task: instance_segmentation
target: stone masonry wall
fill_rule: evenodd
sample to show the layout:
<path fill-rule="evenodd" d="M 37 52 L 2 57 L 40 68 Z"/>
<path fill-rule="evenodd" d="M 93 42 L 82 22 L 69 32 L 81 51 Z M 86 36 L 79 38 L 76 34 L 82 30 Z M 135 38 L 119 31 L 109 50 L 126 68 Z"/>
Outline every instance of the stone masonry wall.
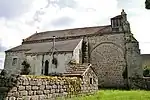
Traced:
<path fill-rule="evenodd" d="M 20 51 L 16 52 L 6 52 L 6 54 L 4 68 L 5 69 L 7 70 L 9 75 L 13 74 L 16 73 L 14 74 L 19 74 L 21 69 L 20 65 L 21 66 L 22 66 L 22 62 L 26 59 L 24 52 L 25 53 L 24 51 Z M 17 61 L 15 65 L 12 65 L 13 59 L 13 58 L 17 58 Z"/>
<path fill-rule="evenodd" d="M 93 66 L 98 75 L 99 86 L 102 87 L 115 87 L 117 88 L 126 86 L 125 81 L 123 78 L 122 74 L 126 65 L 125 59 L 125 55 L 124 53 L 125 49 L 124 40 L 124 35 L 123 33 L 119 33 L 117 34 L 113 34 L 98 36 L 88 37 L 89 46 L 90 62 Z"/>
<path fill-rule="evenodd" d="M 131 78 L 129 79 L 131 83 L 131 86 L 129 86 L 133 89 L 139 89 L 150 90 L 150 77 L 145 77 L 141 78 Z"/>
<path fill-rule="evenodd" d="M 59 77 L 41 76 L 22 76 L 17 79 L 17 84 L 12 87 L 9 85 L 8 84 L 10 80 L 2 79 L 4 78 L 0 77 L 0 83 L 1 81 L 0 88 L 0 94 L 1 100 L 4 100 L 1 98 L 5 98 L 7 100 L 43 100 L 51 100 L 52 98 L 55 99 L 58 97 L 64 98 L 65 97 L 70 97 L 74 95 L 85 93 L 87 91 L 83 91 L 82 88 L 85 85 L 80 83 L 83 83 L 82 78 L 72 77 Z M 93 86 L 89 87 L 89 86 L 85 88 L 88 90 L 95 91 L 99 88 L 95 88 L 98 86 L 92 87 Z"/>
<path fill-rule="evenodd" d="M 93 70 L 90 68 L 91 69 L 87 71 L 83 77 L 83 79 L 82 84 L 83 84 L 81 88 L 81 90 L 87 93 L 90 93 L 96 91 L 94 90 L 98 90 L 98 78 Z M 92 81 L 90 84 L 90 78 L 92 79 L 91 82 Z M 91 83 L 92 83 L 92 84 L 91 85 Z"/>

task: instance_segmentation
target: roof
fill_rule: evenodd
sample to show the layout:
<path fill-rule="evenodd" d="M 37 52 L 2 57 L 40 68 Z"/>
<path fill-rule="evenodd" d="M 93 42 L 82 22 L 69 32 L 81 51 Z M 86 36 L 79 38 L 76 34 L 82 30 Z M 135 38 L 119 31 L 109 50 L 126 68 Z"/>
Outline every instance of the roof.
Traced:
<path fill-rule="evenodd" d="M 141 56 L 142 60 L 149 59 L 150 59 L 150 54 L 141 54 Z"/>
<path fill-rule="evenodd" d="M 38 53 L 51 52 L 50 50 L 52 49 L 53 43 L 54 42 L 42 42 L 44 43 L 39 43 L 25 44 L 18 46 L 6 51 L 7 52 L 23 51 L 26 51 L 26 53 Z M 65 51 L 63 52 L 68 51 L 73 51 L 78 44 L 82 39 L 76 39 L 72 40 L 60 41 L 58 41 L 55 43 L 55 47 L 59 53 L 60 50 L 61 51 Z"/>
<path fill-rule="evenodd" d="M 66 67 L 66 72 L 63 74 L 66 76 L 80 76 L 84 75 L 84 74 L 91 66 L 91 64 L 76 64 L 72 65 L 69 65 L 67 69 Z"/>
<path fill-rule="evenodd" d="M 110 25 L 106 25 L 108 26 L 103 26 L 89 27 L 80 28 L 68 29 L 62 30 L 48 31 L 44 32 L 36 33 L 25 39 L 23 40 L 26 41 L 40 40 L 52 38 L 53 36 L 60 37 L 73 36 L 77 36 L 90 34 L 94 34 L 98 32 L 101 33 L 107 32 L 107 33 L 112 31 L 110 30 L 112 30 Z"/>
<path fill-rule="evenodd" d="M 121 19 L 122 17 L 122 15 L 117 15 L 119 16 L 116 16 L 110 19 Z"/>

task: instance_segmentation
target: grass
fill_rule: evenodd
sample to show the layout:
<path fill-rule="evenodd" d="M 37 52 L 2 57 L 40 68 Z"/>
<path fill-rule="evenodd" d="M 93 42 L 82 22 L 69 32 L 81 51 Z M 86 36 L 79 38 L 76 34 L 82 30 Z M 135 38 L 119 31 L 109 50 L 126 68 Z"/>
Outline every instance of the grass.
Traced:
<path fill-rule="evenodd" d="M 138 90 L 129 90 L 131 91 L 123 90 L 102 90 L 98 91 L 96 94 L 89 96 L 83 96 L 67 99 L 70 100 L 150 100 L 150 91 Z"/>

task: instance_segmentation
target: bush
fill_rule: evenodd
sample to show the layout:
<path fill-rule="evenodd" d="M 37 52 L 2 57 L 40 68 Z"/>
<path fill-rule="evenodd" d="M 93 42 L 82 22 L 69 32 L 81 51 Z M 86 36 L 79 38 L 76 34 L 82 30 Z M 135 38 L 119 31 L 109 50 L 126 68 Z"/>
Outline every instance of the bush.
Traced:
<path fill-rule="evenodd" d="M 143 74 L 144 77 L 150 77 L 150 70 L 148 69 L 144 69 Z"/>
<path fill-rule="evenodd" d="M 21 70 L 21 75 L 29 75 L 30 71 L 30 64 L 29 64 L 25 61 L 23 61 L 22 66 L 23 64 L 23 68 Z"/>

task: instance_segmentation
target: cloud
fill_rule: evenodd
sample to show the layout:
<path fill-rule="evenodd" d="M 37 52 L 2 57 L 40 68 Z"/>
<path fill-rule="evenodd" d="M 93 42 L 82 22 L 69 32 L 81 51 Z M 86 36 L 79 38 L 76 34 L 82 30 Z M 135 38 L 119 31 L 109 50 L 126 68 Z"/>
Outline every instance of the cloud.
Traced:
<path fill-rule="evenodd" d="M 0 59 L 0 68 L 1 70 L 4 62 L 3 61 L 3 60 Z"/>
<path fill-rule="evenodd" d="M 4 68 L 4 64 L 5 54 L 4 52 L 0 52 L 0 69 L 3 69 Z"/>
<path fill-rule="evenodd" d="M 65 16 L 63 17 L 62 17 L 52 21 L 51 24 L 56 27 L 64 26 L 68 26 L 72 24 L 74 21 L 75 20 L 69 17 Z"/>
<path fill-rule="evenodd" d="M 4 52 L 7 48 L 3 46 L 2 47 L 1 40 L 0 38 L 0 52 Z"/>
<path fill-rule="evenodd" d="M 0 60 L 0 64 L 4 63 L 2 62 L 4 61 Z"/>
<path fill-rule="evenodd" d="M 0 52 L 4 52 L 7 48 L 3 46 L 0 46 Z"/>
<path fill-rule="evenodd" d="M 56 6 L 58 6 L 60 9 L 68 7 L 71 8 L 76 8 L 77 7 L 77 3 L 76 0 L 47 0 L 49 1 L 49 5 L 53 4 L 51 5 Z"/>
<path fill-rule="evenodd" d="M 150 53 L 150 50 L 149 52 L 150 48 L 149 49 L 150 45 L 150 41 L 149 38 L 150 34 L 149 33 L 150 19 L 150 15 L 149 10 L 146 10 L 145 7 L 145 1 L 141 0 L 118 0 L 118 7 L 121 8 L 125 9 L 125 11 L 126 11 L 128 15 L 128 19 L 131 25 L 131 30 L 134 35 L 136 38 L 140 43 L 141 54 L 142 53 Z"/>
<path fill-rule="evenodd" d="M 31 6 L 32 3 L 31 0 L 10 0 L 12 1 L 8 0 L 0 0 L 0 17 L 4 17 L 9 19 L 19 16 L 23 13 L 27 12 Z"/>

